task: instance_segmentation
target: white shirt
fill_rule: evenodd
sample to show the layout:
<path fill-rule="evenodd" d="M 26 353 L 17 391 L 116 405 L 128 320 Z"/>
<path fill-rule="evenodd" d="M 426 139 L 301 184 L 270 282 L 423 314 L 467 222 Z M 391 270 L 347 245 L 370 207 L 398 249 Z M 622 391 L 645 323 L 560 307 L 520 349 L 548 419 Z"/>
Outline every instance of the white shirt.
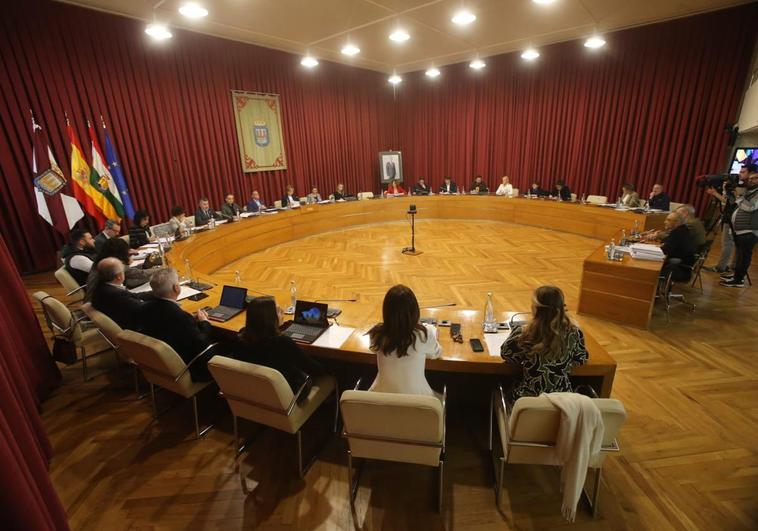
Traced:
<path fill-rule="evenodd" d="M 420 332 L 416 332 L 417 338 L 415 344 L 410 347 L 406 356 L 399 357 L 392 353 L 388 355 L 377 353 L 377 363 L 378 373 L 369 391 L 425 395 L 435 396 L 425 377 L 425 359 L 438 359 L 441 354 L 441 348 L 437 340 L 435 327 L 425 324 L 424 325 L 427 330 L 427 338 L 425 342 Z"/>
<path fill-rule="evenodd" d="M 500 184 L 496 192 L 496 195 L 499 196 L 508 195 L 506 196 L 511 197 L 513 194 L 513 188 L 512 184 L 508 183 L 509 184 Z"/>
<path fill-rule="evenodd" d="M 86 256 L 82 255 L 74 255 L 69 261 L 69 266 L 74 269 L 89 273 L 92 268 L 94 262 Z"/>

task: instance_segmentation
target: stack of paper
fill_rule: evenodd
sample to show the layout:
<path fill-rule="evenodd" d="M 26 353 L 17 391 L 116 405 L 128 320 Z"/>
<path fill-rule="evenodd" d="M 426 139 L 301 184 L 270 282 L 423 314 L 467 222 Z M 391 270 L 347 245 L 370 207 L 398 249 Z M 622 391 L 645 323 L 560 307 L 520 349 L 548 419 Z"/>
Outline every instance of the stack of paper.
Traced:
<path fill-rule="evenodd" d="M 660 247 L 651 244 L 635 243 L 630 246 L 631 250 L 631 256 L 635 259 L 655 261 L 662 261 L 666 258 Z"/>

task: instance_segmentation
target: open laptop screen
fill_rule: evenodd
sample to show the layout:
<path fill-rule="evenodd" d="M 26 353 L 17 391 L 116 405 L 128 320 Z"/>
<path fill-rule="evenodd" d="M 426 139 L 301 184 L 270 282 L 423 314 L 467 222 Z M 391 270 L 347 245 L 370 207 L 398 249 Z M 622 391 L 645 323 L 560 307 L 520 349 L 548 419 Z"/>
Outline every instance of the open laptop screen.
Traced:
<path fill-rule="evenodd" d="M 229 307 L 239 309 L 243 309 L 245 305 L 245 300 L 247 293 L 247 288 L 225 285 L 222 292 L 220 303 L 221 306 Z"/>
<path fill-rule="evenodd" d="M 295 310 L 294 322 L 298 324 L 323 327 L 324 329 L 327 325 L 327 314 L 328 306 L 325 304 L 315 303 L 297 300 Z"/>

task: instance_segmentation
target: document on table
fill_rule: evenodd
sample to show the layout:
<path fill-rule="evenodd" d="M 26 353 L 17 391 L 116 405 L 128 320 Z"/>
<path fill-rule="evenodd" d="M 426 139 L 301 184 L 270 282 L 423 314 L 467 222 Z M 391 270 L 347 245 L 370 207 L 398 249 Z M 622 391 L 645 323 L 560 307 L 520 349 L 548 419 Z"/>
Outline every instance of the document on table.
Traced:
<path fill-rule="evenodd" d="M 483 334 L 484 342 L 486 343 L 488 352 L 490 356 L 500 357 L 500 350 L 502 345 L 511 333 L 507 332 L 498 332 L 500 333 L 489 334 L 491 333 Z"/>
<path fill-rule="evenodd" d="M 181 290 L 177 300 L 181 301 L 182 300 L 197 294 L 201 292 L 187 286 L 181 286 Z M 136 287 L 129 290 L 130 292 L 135 293 L 143 293 L 152 291 L 149 282 Z"/>
<path fill-rule="evenodd" d="M 312 344 L 315 346 L 329 348 L 340 348 L 355 330 L 355 328 L 336 325 L 332 325 Z"/>

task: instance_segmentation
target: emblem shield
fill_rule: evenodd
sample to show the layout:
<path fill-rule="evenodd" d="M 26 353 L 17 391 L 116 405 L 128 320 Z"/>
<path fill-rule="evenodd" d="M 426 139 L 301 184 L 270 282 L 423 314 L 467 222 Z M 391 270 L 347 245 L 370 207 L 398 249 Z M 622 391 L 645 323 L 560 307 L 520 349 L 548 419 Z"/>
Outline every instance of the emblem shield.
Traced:
<path fill-rule="evenodd" d="M 262 121 L 255 121 L 253 128 L 253 135 L 255 144 L 260 147 L 265 147 L 269 145 L 270 141 L 269 131 L 268 127 L 266 123 Z"/>

